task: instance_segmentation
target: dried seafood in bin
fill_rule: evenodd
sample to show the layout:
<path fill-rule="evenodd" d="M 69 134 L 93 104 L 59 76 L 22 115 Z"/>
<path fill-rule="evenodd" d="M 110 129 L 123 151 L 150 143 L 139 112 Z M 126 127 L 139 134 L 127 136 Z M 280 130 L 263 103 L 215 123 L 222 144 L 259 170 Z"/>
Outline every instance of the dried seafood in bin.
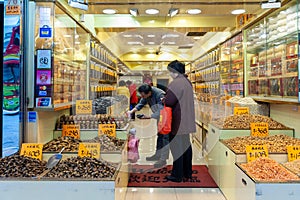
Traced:
<path fill-rule="evenodd" d="M 63 147 L 65 147 L 64 152 L 77 152 L 79 147 L 79 143 L 83 142 L 82 141 L 78 139 L 76 139 L 72 137 L 65 136 L 63 137 L 59 137 L 56 139 L 54 139 L 43 145 L 43 151 L 48 152 L 56 152 L 60 151 Z"/>
<path fill-rule="evenodd" d="M 294 174 L 290 171 L 278 163 L 276 161 L 269 158 L 261 157 L 251 162 L 242 164 L 240 165 L 242 169 L 244 169 L 248 174 L 250 176 L 256 180 L 258 181 L 269 182 L 281 182 L 294 181 L 298 181 L 300 180 L 298 176 Z"/>
<path fill-rule="evenodd" d="M 242 115 L 235 115 L 229 116 L 224 119 L 220 119 L 214 122 L 218 127 L 222 127 L 224 129 L 250 129 L 250 123 L 265 122 L 269 124 L 269 129 L 280 130 L 289 129 L 289 128 L 282 124 L 276 121 L 269 117 L 261 115 L 253 115 L 246 114 Z"/>
<path fill-rule="evenodd" d="M 236 153 L 246 153 L 246 146 L 249 145 L 259 145 L 266 144 L 267 148 L 270 153 L 287 153 L 287 152 L 286 146 L 295 146 L 300 145 L 300 139 L 291 137 L 286 135 L 278 134 L 280 135 L 273 135 L 262 138 L 258 137 L 247 136 L 239 137 L 234 137 L 236 138 L 222 140 L 223 143 L 227 145 L 230 149 Z"/>
<path fill-rule="evenodd" d="M 118 139 L 107 135 L 100 135 L 90 140 L 86 140 L 82 142 L 87 142 L 100 143 L 101 147 L 101 151 L 106 152 L 111 151 L 109 152 L 116 151 L 120 151 L 124 150 L 122 149 L 124 145 L 125 141 L 123 140 Z"/>
<path fill-rule="evenodd" d="M 35 177 L 42 173 L 46 168 L 46 161 L 41 161 L 37 159 L 19 155 L 13 155 L 2 158 L 0 158 L 0 177 Z"/>
<path fill-rule="evenodd" d="M 300 176 L 300 160 L 298 160 L 300 159 L 289 162 L 282 164 L 291 171 L 299 176 Z"/>
<path fill-rule="evenodd" d="M 58 178 L 85 178 L 89 179 L 98 178 L 113 178 L 114 175 L 116 171 L 117 167 L 115 164 L 112 164 L 102 160 L 98 160 L 94 158 L 82 157 L 74 157 L 63 160 L 48 173 L 45 177 Z"/>

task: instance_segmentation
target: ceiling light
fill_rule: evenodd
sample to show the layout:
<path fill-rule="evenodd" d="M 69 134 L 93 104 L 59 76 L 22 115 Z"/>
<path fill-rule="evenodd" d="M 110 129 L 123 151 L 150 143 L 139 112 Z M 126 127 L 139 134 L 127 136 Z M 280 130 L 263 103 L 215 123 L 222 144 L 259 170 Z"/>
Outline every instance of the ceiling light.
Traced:
<path fill-rule="evenodd" d="M 114 9 L 104 9 L 102 12 L 105 14 L 115 14 L 117 11 Z"/>
<path fill-rule="evenodd" d="M 201 10 L 199 9 L 191 9 L 187 10 L 187 13 L 193 15 L 202 13 L 201 12 Z"/>
<path fill-rule="evenodd" d="M 245 13 L 245 10 L 243 9 L 237 9 L 235 10 L 234 10 L 230 13 L 236 15 Z"/>
<path fill-rule="evenodd" d="M 174 8 L 173 8 L 169 10 L 169 16 L 172 17 L 178 14 L 179 10 L 180 9 Z"/>
<path fill-rule="evenodd" d="M 136 17 L 139 13 L 138 14 L 138 9 L 136 8 L 131 8 L 129 11 L 132 16 Z"/>
<path fill-rule="evenodd" d="M 154 45 L 156 43 L 154 42 L 148 42 L 149 45 Z"/>
<path fill-rule="evenodd" d="M 156 37 L 155 36 L 154 34 L 150 34 L 148 35 L 147 36 L 147 37 L 152 38 Z"/>
<path fill-rule="evenodd" d="M 157 9 L 146 9 L 145 12 L 147 14 L 154 15 L 159 13 L 159 10 Z"/>
<path fill-rule="evenodd" d="M 195 40 L 198 40 L 202 38 L 199 36 L 197 36 L 192 38 Z"/>

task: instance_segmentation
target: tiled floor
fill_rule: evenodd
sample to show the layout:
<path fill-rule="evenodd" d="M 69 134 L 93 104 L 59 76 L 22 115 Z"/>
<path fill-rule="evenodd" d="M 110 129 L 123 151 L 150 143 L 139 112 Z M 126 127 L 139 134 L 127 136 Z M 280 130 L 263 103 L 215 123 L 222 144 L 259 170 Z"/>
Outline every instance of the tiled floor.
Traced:
<path fill-rule="evenodd" d="M 156 200 L 197 200 L 225 200 L 225 198 L 218 188 L 214 188 L 133 188 L 131 187 L 120 191 L 127 193 L 121 196 L 126 200 L 149 200 L 147 199 Z M 137 135 L 140 139 L 139 152 L 141 157 L 137 164 L 147 164 L 151 165 L 154 163 L 152 162 L 145 161 L 145 157 L 151 155 L 155 152 L 156 138 L 156 125 L 155 121 L 149 120 L 138 120 L 132 122 L 133 126 L 137 129 Z M 195 145 L 193 145 L 193 164 L 206 164 L 205 159 L 201 155 L 199 148 Z M 168 164 L 172 164 L 172 158 L 171 153 L 167 163 Z"/>

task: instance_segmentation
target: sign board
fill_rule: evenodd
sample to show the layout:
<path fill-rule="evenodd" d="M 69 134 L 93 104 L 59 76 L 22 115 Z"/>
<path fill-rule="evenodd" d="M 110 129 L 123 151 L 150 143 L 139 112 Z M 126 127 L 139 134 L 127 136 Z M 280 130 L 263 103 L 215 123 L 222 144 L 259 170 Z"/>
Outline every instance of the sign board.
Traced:
<path fill-rule="evenodd" d="M 234 115 L 238 115 L 249 114 L 249 107 L 234 107 Z"/>
<path fill-rule="evenodd" d="M 264 122 L 261 122 L 257 123 L 250 123 L 251 132 L 251 136 L 258 137 L 267 137 L 269 134 L 269 127 L 268 123 Z"/>
<path fill-rule="evenodd" d="M 106 134 L 107 135 L 112 137 L 116 137 L 116 124 L 99 124 L 98 131 L 98 135 Z"/>
<path fill-rule="evenodd" d="M 268 150 L 266 145 L 248 145 L 247 144 L 246 149 L 247 162 L 250 162 L 260 157 L 268 157 Z"/>
<path fill-rule="evenodd" d="M 93 158 L 100 159 L 100 143 L 80 143 L 79 145 L 78 156 L 81 157 L 88 157 Z"/>
<path fill-rule="evenodd" d="M 77 100 L 76 103 L 76 112 L 77 116 L 79 114 L 92 114 L 92 100 Z"/>
<path fill-rule="evenodd" d="M 288 161 L 290 162 L 296 160 L 300 158 L 300 146 L 287 146 Z"/>
<path fill-rule="evenodd" d="M 20 15 L 21 13 L 21 7 L 20 0 L 8 0 L 7 3 L 7 5 L 5 7 L 5 14 L 8 15 Z"/>
<path fill-rule="evenodd" d="M 37 159 L 42 160 L 42 156 L 43 144 L 35 143 L 23 143 L 21 148 L 20 155 L 24 155 L 25 156 Z"/>
<path fill-rule="evenodd" d="M 80 139 L 80 126 L 78 125 L 74 125 L 74 124 L 72 125 L 63 125 L 62 137 L 63 136 L 67 136 L 72 137 L 78 139 Z"/>
<path fill-rule="evenodd" d="M 40 49 L 38 50 L 37 51 L 37 69 L 51 69 L 51 49 Z"/>

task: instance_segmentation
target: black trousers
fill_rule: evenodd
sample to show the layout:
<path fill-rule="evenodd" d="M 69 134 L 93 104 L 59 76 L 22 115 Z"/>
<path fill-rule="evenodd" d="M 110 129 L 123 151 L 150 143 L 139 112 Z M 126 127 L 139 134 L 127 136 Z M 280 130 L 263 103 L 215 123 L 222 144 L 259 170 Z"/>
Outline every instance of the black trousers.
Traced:
<path fill-rule="evenodd" d="M 173 135 L 171 132 L 169 135 L 170 144 L 170 148 L 173 158 L 173 166 L 172 170 L 171 175 L 179 179 L 183 178 L 184 177 L 191 177 L 192 175 L 192 149 L 190 139 L 190 134 L 177 135 Z"/>

